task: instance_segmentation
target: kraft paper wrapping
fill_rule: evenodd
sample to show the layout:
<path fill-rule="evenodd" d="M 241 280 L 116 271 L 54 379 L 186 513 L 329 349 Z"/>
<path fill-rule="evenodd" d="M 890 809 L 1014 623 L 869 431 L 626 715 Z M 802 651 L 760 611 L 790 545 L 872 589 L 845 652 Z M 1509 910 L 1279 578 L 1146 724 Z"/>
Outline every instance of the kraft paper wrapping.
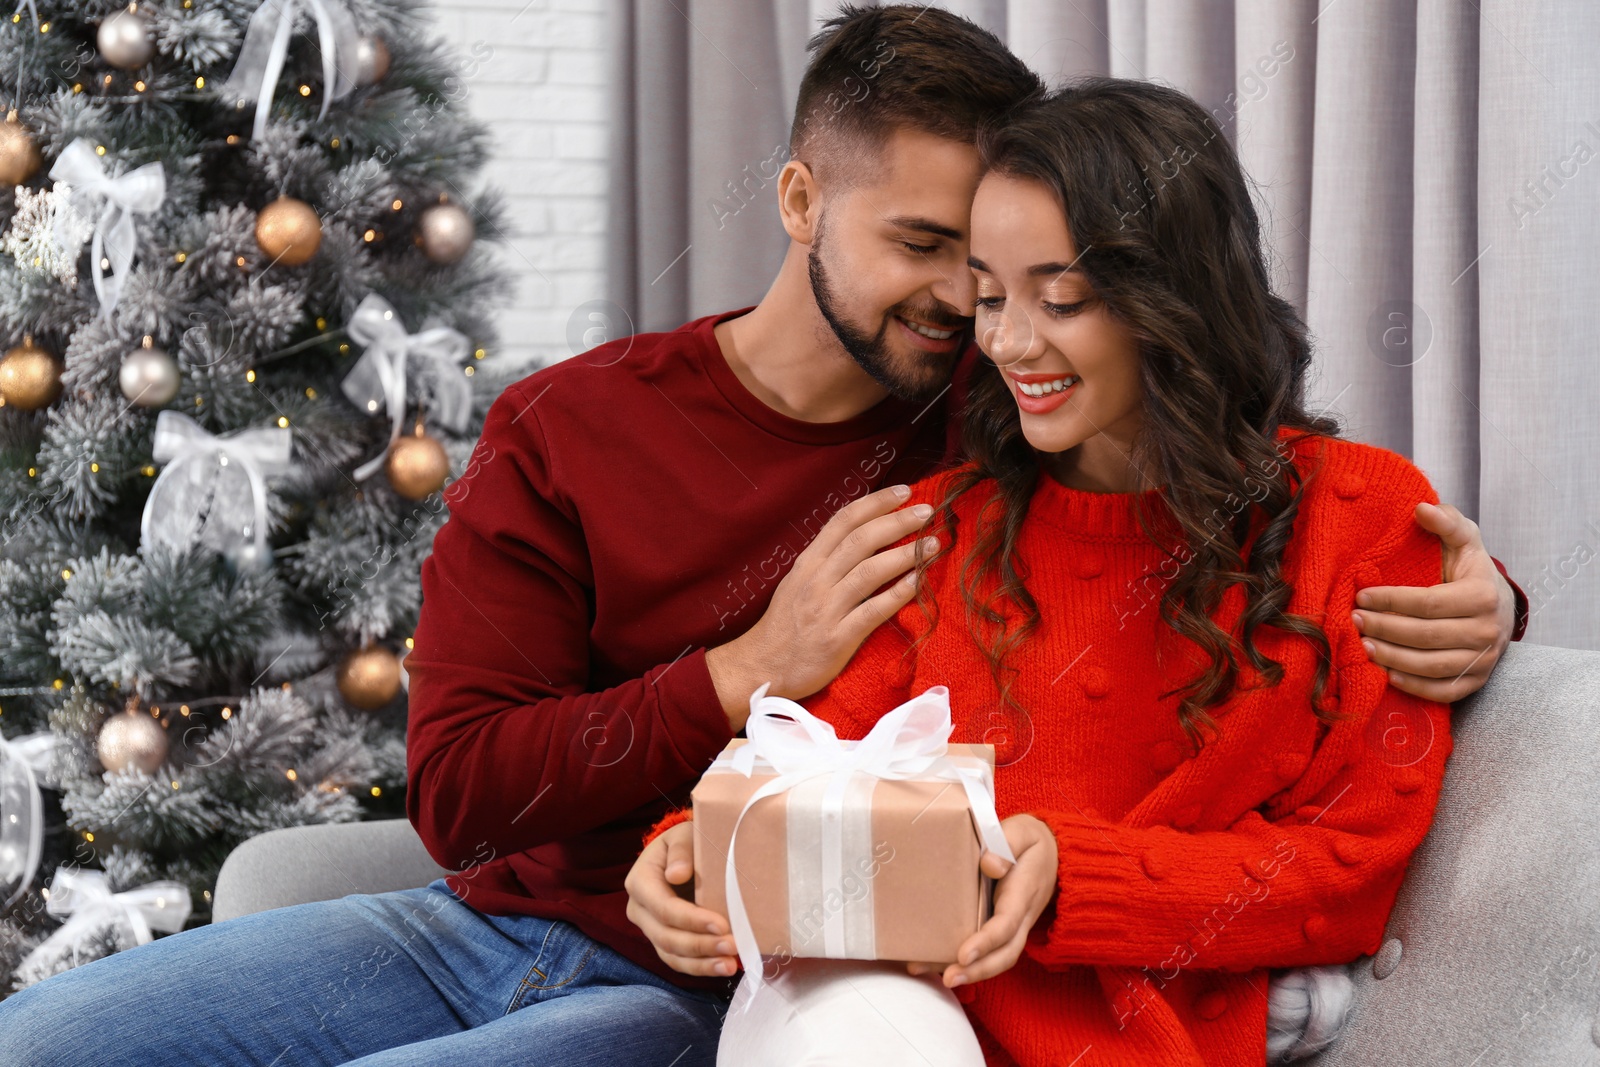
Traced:
<path fill-rule="evenodd" d="M 737 874 L 760 953 L 808 957 L 955 962 L 957 948 L 990 917 L 993 879 L 979 871 L 981 843 L 962 787 L 949 781 L 891 781 L 848 771 L 850 779 L 843 809 L 844 849 L 840 892 L 823 898 L 821 801 L 827 777 L 813 778 L 784 793 L 758 800 L 740 824 Z M 728 840 L 748 796 L 777 775 L 770 767 L 747 778 L 732 770 L 727 757 L 747 740 L 736 737 L 692 792 L 696 904 L 728 915 L 724 886 Z M 993 770 L 993 746 L 951 744 L 951 757 Z M 829 951 L 824 936 L 828 914 L 840 913 L 846 933 L 842 950 Z"/>

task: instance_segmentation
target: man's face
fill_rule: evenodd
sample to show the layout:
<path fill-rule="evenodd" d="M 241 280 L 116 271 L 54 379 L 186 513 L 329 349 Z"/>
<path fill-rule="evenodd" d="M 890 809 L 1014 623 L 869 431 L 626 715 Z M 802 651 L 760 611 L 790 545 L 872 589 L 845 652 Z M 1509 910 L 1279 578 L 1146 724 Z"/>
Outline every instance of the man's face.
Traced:
<path fill-rule="evenodd" d="M 967 264 L 970 208 L 981 174 L 975 147 L 918 131 L 898 128 L 883 146 L 874 176 L 831 195 L 824 186 L 822 206 L 808 256 L 809 274 L 816 302 L 843 347 L 873 379 L 893 394 L 909 400 L 932 400 L 948 385 L 958 355 L 970 340 L 974 280 Z"/>

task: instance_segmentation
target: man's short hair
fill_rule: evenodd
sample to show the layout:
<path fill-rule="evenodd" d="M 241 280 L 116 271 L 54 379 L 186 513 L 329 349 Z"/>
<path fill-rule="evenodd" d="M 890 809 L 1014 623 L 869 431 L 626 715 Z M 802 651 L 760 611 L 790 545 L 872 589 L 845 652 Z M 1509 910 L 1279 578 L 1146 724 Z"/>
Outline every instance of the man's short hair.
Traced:
<path fill-rule="evenodd" d="M 790 139 L 791 157 L 806 163 L 828 183 L 850 185 L 869 174 L 879 148 L 896 128 L 908 128 L 971 144 L 980 125 L 998 118 L 1027 99 L 1044 92 L 1044 82 L 990 32 L 964 18 L 930 5 L 901 4 L 881 7 L 843 6 L 808 43 L 812 58 L 801 82 Z"/>

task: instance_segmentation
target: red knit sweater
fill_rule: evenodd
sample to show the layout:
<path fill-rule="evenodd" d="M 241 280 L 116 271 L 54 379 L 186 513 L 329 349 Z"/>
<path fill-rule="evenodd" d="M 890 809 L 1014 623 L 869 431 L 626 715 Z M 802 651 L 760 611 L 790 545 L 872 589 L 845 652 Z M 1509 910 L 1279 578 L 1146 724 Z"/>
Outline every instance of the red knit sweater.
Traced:
<path fill-rule="evenodd" d="M 1137 1065 L 1260 1065 L 1264 1057 L 1268 967 L 1339 963 L 1376 951 L 1410 857 L 1429 829 L 1451 747 L 1449 707 L 1395 690 L 1363 651 L 1349 612 L 1355 590 L 1373 584 L 1430 585 L 1440 579 L 1441 547 L 1412 518 L 1416 499 L 1438 500 L 1423 474 L 1396 452 L 1340 440 L 1307 437 L 1291 447 L 1303 473 L 1323 451 L 1327 461 L 1308 483 L 1282 573 L 1294 588 L 1287 610 L 1319 620 L 1331 643 L 1330 702 L 1349 720 L 1327 729 L 1308 702 L 1316 655 L 1310 642 L 1266 627 L 1256 634 L 1262 651 L 1286 666 L 1279 686 L 1243 691 L 1261 679 L 1243 659 L 1239 691 L 1213 714 L 1222 732 L 1196 757 L 1177 721 L 1177 698 L 1161 696 L 1202 661 L 1158 619 L 1164 555 L 1139 532 L 1136 499 L 1161 509 L 1161 493 L 1103 494 L 1070 489 L 1042 475 L 1016 550 L 1043 619 L 1035 636 L 1011 654 L 1014 694 L 1029 714 L 1014 720 L 1001 713 L 989 668 L 966 630 L 957 579 L 986 482 L 958 504 L 960 543 L 929 571 L 942 622 L 913 659 L 901 657 L 925 623 L 915 602 L 873 633 L 834 683 L 801 703 L 848 739 L 862 738 L 882 712 L 938 683 L 950 687 L 955 741 L 996 744 L 998 815 L 1034 814 L 1055 830 L 1061 855 L 1057 897 L 1036 924 L 1018 964 L 997 977 L 958 990 L 991 1065 L 1046 1067 L 1078 1062 Z M 1227 630 L 1238 620 L 1242 597 L 1234 586 L 1213 616 Z M 918 482 L 913 500 L 938 503 L 949 472 Z M 685 808 L 658 822 L 645 841 L 690 814 Z"/>

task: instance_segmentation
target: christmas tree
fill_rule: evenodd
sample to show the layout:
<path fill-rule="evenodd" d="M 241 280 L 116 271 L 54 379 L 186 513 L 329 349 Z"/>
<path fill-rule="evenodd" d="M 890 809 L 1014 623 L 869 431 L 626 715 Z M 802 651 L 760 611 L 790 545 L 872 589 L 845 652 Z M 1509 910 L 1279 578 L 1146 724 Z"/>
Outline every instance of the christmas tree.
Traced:
<path fill-rule="evenodd" d="M 0 682 L 0 997 L 70 967 L 210 918 L 210 894 L 223 859 L 241 841 L 272 828 L 404 814 L 404 651 L 420 605 L 419 571 L 494 396 L 523 370 L 497 367 L 492 316 L 512 289 L 484 238 L 503 232 L 504 201 L 472 183 L 488 156 L 488 131 L 464 112 L 464 64 L 431 35 L 431 11 L 412 0 L 165 0 L 159 5 L 29 0 L 0 29 L 0 93 L 11 99 L 0 132 Z"/>

